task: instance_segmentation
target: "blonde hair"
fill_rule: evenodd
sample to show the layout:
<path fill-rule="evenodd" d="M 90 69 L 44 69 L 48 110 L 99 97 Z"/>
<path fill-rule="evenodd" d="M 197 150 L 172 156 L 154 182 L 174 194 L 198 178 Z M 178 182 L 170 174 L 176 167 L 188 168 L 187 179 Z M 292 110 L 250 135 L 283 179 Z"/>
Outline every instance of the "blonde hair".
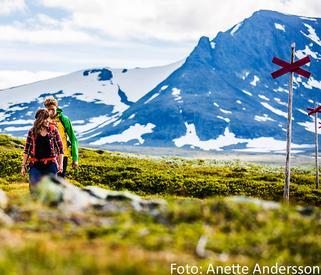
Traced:
<path fill-rule="evenodd" d="M 52 96 L 47 96 L 49 97 L 46 97 L 44 102 L 44 106 L 47 107 L 54 105 L 54 106 L 58 107 L 58 103 L 56 99 Z"/>

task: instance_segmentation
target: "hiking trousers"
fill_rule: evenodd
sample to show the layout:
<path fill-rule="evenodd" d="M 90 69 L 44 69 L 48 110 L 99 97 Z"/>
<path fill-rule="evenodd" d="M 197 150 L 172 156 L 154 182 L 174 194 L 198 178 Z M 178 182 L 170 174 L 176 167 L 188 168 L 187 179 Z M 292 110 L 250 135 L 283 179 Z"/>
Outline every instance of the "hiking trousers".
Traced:
<path fill-rule="evenodd" d="M 29 184 L 30 190 L 33 190 L 40 181 L 43 176 L 48 175 L 57 175 L 58 169 L 57 164 L 54 162 L 49 162 L 48 164 L 44 165 L 37 165 L 35 164 L 30 167 L 29 172 Z"/>

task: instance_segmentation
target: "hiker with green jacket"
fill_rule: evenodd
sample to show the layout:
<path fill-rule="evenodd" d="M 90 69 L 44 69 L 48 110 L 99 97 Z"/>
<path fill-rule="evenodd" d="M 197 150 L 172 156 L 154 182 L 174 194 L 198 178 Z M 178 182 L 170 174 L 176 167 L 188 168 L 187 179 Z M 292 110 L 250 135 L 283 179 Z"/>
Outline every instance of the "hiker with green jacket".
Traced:
<path fill-rule="evenodd" d="M 66 171 L 68 163 L 68 156 L 72 156 L 72 167 L 77 169 L 78 165 L 78 141 L 73 129 L 70 119 L 65 115 L 64 115 L 62 110 L 58 106 L 58 101 L 52 96 L 50 96 L 45 99 L 44 104 L 50 115 L 52 122 L 57 128 L 61 138 L 63 145 L 64 154 L 63 163 L 63 171 L 57 175 L 61 177 L 66 177 Z"/>

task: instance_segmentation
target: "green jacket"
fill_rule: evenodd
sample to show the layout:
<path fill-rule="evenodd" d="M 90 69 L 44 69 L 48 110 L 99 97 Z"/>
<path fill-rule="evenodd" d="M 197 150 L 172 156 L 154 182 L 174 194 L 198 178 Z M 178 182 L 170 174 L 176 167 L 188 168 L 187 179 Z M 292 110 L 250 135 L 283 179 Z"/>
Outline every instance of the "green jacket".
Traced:
<path fill-rule="evenodd" d="M 58 117 L 61 121 L 65 129 L 65 130 L 70 142 L 71 142 L 71 150 L 72 160 L 74 161 L 78 161 L 78 141 L 73 129 L 70 119 L 65 115 L 63 113 L 62 109 L 58 108 L 57 109 L 57 115 Z"/>

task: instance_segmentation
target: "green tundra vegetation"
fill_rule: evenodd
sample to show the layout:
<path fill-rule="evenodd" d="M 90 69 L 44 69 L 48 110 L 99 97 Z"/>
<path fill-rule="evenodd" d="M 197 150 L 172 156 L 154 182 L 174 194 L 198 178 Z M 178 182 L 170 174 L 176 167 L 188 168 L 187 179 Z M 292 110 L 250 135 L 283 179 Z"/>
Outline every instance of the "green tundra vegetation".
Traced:
<path fill-rule="evenodd" d="M 93 185 L 112 190 L 127 190 L 146 198 L 164 199 L 168 204 L 158 215 L 154 216 L 141 212 L 137 212 L 128 205 L 121 211 L 101 213 L 94 210 L 76 214 L 69 214 L 56 208 L 43 205 L 30 197 L 26 178 L 20 175 L 23 141 L 0 134 L 0 189 L 5 191 L 9 199 L 9 204 L 3 211 L 15 221 L 11 224 L 0 224 L 0 274 L 83 274 L 170 274 L 170 263 L 202 266 L 204 271 L 209 264 L 218 265 L 240 264 L 253 268 L 256 263 L 267 265 L 281 264 L 286 265 L 321 265 L 321 212 L 319 208 L 321 200 L 321 191 L 314 188 L 314 173 L 312 169 L 296 167 L 292 169 L 290 194 L 292 203 L 288 206 L 270 207 L 254 203 L 231 199 L 231 196 L 244 196 L 273 201 L 282 202 L 284 167 L 266 166 L 236 161 L 221 161 L 177 158 L 171 157 L 157 158 L 80 148 L 80 165 L 78 169 L 69 171 L 67 180 L 80 187 Z"/>

